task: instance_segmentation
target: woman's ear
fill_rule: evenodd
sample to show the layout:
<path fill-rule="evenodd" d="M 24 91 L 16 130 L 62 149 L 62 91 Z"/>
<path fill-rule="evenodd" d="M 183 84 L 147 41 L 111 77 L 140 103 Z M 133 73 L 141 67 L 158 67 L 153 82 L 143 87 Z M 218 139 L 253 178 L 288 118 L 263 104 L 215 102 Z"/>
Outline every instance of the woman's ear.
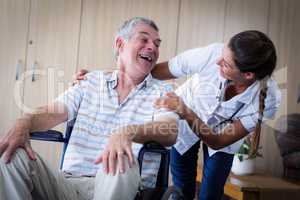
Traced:
<path fill-rule="evenodd" d="M 255 79 L 255 73 L 251 72 L 243 72 L 242 74 L 245 79 L 247 80 L 251 80 Z"/>

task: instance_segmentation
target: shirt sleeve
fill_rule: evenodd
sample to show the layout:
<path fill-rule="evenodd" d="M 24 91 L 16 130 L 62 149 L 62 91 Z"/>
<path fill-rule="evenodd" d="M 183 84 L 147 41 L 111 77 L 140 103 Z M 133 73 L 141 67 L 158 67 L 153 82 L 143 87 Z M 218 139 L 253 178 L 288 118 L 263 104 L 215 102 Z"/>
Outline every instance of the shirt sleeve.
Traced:
<path fill-rule="evenodd" d="M 81 81 L 81 83 L 71 87 L 64 92 L 55 99 L 55 102 L 59 102 L 64 104 L 67 108 L 68 112 L 68 122 L 76 118 L 80 105 L 81 102 L 83 98 L 84 94 L 82 83 Z"/>
<path fill-rule="evenodd" d="M 174 146 L 178 152 L 182 155 L 188 150 L 197 142 L 199 141 L 199 137 L 191 130 L 186 120 L 178 120 L 177 124 L 178 126 L 178 134 L 175 145 Z"/>
<path fill-rule="evenodd" d="M 187 106 L 191 109 L 195 108 L 194 107 L 195 99 L 194 101 L 194 96 L 192 94 L 191 87 L 190 87 L 193 83 L 195 77 L 193 76 L 186 81 L 180 86 L 177 88 L 175 92 L 177 96 L 178 96 L 182 99 L 186 106 Z"/>
<path fill-rule="evenodd" d="M 216 62 L 216 59 L 221 55 L 224 44 L 220 43 L 215 43 L 205 47 L 188 50 L 180 54 L 169 60 L 168 64 L 170 72 L 171 72 L 173 76 L 178 77 L 189 75 L 196 73 L 200 73 L 204 68 Z"/>
<path fill-rule="evenodd" d="M 95 81 L 102 77 L 102 72 L 98 71 L 94 71 L 87 74 L 86 75 L 86 79 L 81 81 L 80 82 L 80 83 L 73 86 L 69 88 L 63 93 L 56 98 L 55 101 L 58 102 L 62 103 L 67 107 L 68 113 L 68 122 L 71 121 L 77 117 L 78 111 L 83 100 L 84 96 L 86 93 L 86 88 L 92 86 L 90 85 L 97 84 Z"/>

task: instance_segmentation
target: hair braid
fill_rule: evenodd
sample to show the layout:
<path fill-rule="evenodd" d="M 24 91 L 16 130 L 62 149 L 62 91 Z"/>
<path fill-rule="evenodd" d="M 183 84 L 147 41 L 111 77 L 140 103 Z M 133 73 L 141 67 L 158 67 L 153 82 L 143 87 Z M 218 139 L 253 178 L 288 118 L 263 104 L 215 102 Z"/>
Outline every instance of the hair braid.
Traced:
<path fill-rule="evenodd" d="M 261 82 L 260 80 L 260 88 L 261 86 L 259 97 L 259 116 L 258 121 L 256 125 L 252 140 L 251 145 L 250 151 L 249 158 L 252 158 L 256 156 L 258 152 L 259 146 L 261 129 L 263 117 L 263 113 L 265 108 L 265 101 L 267 94 L 267 90 L 268 90 L 267 86 L 267 82 L 266 80 L 262 80 Z"/>

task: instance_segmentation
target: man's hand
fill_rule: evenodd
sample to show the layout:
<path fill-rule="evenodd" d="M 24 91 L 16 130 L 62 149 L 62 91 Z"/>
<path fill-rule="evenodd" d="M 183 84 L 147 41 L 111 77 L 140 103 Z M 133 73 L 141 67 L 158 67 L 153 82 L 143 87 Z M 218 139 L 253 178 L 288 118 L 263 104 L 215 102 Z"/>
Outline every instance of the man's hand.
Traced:
<path fill-rule="evenodd" d="M 132 138 L 128 133 L 122 131 L 117 133 L 113 133 L 110 137 L 107 145 L 105 149 L 100 156 L 96 159 L 94 163 L 98 164 L 102 162 L 103 166 L 103 169 L 105 173 L 112 173 L 112 175 L 115 175 L 116 171 L 116 161 L 118 162 L 120 174 L 125 172 L 125 165 L 124 160 L 126 155 L 128 158 L 129 166 L 130 168 L 135 164 L 132 149 Z"/>
<path fill-rule="evenodd" d="M 80 69 L 73 77 L 73 85 L 79 84 L 81 80 L 85 80 L 86 79 L 85 74 L 87 74 L 89 71 L 85 69 Z"/>
<path fill-rule="evenodd" d="M 36 160 L 35 154 L 31 147 L 29 137 L 30 128 L 30 124 L 29 119 L 19 119 L 15 124 L 4 137 L 4 138 L 0 140 L 0 157 L 5 156 L 4 159 L 5 163 L 9 163 L 11 159 L 17 148 L 24 148 L 24 149 L 27 153 L 30 159 L 35 160 Z"/>

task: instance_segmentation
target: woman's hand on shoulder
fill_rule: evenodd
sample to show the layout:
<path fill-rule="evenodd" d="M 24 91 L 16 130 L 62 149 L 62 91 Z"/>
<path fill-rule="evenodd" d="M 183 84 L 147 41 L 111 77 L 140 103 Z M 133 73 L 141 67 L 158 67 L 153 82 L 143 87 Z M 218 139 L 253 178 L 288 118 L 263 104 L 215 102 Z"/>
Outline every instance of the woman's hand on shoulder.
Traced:
<path fill-rule="evenodd" d="M 80 69 L 77 73 L 73 75 L 73 81 L 72 85 L 74 85 L 79 84 L 81 80 L 85 80 L 86 78 L 86 76 L 85 76 L 89 71 L 86 69 Z"/>

